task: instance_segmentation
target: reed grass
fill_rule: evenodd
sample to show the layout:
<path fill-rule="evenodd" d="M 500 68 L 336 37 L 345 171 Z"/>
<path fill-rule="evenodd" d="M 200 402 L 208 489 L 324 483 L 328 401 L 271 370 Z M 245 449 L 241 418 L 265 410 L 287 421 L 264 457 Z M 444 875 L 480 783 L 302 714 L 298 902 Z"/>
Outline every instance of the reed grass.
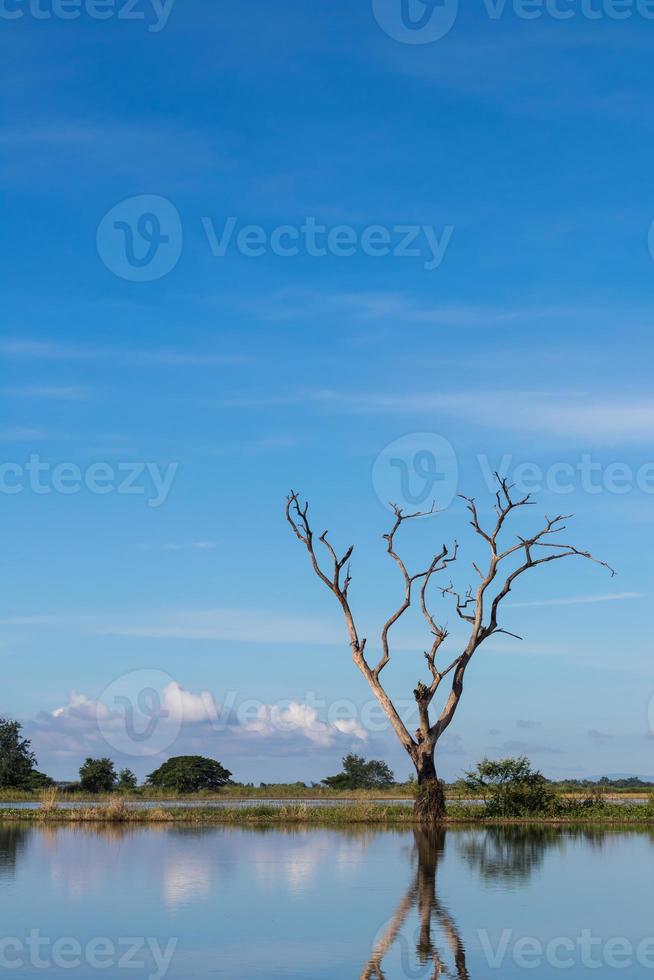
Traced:
<path fill-rule="evenodd" d="M 52 824 L 123 824 L 136 825 L 161 824 L 190 824 L 242 826 L 263 825 L 299 825 L 324 827 L 350 825 L 387 826 L 411 826 L 415 824 L 412 807 L 389 803 L 355 803 L 332 807 L 313 807 L 306 804 L 293 804 L 277 806 L 256 804 L 246 807 L 204 808 L 165 807 L 141 808 L 130 806 L 124 798 L 117 798 L 103 805 L 66 808 L 59 806 L 56 797 L 49 796 L 35 809 L 7 809 L 0 812 L 0 822 L 38 822 Z M 605 805 L 570 808 L 560 813 L 535 817 L 491 819 L 485 816 L 483 808 L 466 807 L 459 804 L 449 804 L 446 823 L 485 826 L 520 824 L 541 825 L 638 825 L 654 827 L 654 805 Z"/>

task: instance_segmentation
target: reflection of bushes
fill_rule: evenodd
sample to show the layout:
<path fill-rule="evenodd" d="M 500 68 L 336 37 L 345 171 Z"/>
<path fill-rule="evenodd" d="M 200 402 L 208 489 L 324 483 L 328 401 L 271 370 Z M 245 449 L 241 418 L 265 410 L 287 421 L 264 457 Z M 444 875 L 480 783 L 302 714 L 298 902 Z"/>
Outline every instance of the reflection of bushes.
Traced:
<path fill-rule="evenodd" d="M 509 879 L 516 881 L 526 881 L 542 863 L 547 850 L 555 847 L 560 848 L 563 841 L 560 831 L 553 827 L 503 827 L 501 828 L 489 828 L 482 834 L 477 832 L 463 838 L 458 844 L 459 852 L 466 862 L 486 880 Z"/>

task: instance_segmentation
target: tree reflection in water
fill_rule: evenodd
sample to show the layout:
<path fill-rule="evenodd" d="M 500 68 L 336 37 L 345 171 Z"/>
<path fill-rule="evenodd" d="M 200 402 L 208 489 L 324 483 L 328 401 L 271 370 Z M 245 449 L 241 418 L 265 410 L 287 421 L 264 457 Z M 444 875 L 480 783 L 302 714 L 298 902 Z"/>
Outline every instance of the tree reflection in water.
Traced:
<path fill-rule="evenodd" d="M 385 980 L 383 961 L 393 946 L 399 941 L 404 977 L 424 976 L 426 966 L 432 978 L 447 976 L 468 980 L 469 976 L 466 964 L 465 950 L 454 920 L 448 910 L 441 902 L 437 893 L 437 868 L 444 851 L 446 830 L 435 829 L 415 829 L 414 834 L 417 866 L 414 878 L 409 888 L 375 946 L 372 956 L 361 973 L 361 980 Z M 409 959 L 410 952 L 402 931 L 410 914 L 415 908 L 418 916 L 418 926 L 416 934 L 416 952 L 420 969 L 412 968 Z M 436 929 L 441 933 L 449 947 L 454 964 L 453 968 L 446 966 L 442 953 L 434 942 L 433 933 Z"/>
<path fill-rule="evenodd" d="M 542 827 L 508 827 L 469 832 L 419 829 L 414 831 L 414 851 L 417 861 L 416 871 L 410 886 L 392 918 L 382 930 L 374 946 L 373 953 L 360 975 L 361 980 L 385 980 L 384 961 L 394 949 L 402 958 L 402 977 L 447 977 L 469 980 L 464 943 L 453 916 L 439 898 L 437 876 L 438 865 L 444 853 L 446 834 L 453 838 L 460 855 L 485 882 L 499 881 L 519 887 L 526 884 L 543 863 L 547 850 L 562 849 L 573 839 L 581 839 L 594 848 L 602 847 L 607 833 L 597 828 L 572 829 L 562 833 L 560 828 Z M 411 930 L 408 924 L 414 910 L 417 914 L 418 924 L 410 943 Z M 437 933 L 441 944 L 440 950 L 434 937 Z"/>
<path fill-rule="evenodd" d="M 0 825 L 0 881 L 14 878 L 18 857 L 25 847 L 30 830 L 16 825 Z"/>

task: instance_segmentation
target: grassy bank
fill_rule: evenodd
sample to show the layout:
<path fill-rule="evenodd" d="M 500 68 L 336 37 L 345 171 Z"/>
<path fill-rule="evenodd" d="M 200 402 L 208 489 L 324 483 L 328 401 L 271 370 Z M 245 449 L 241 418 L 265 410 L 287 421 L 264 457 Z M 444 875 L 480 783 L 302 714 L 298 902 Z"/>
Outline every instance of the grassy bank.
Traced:
<path fill-rule="evenodd" d="M 300 825 L 321 827 L 355 825 L 411 827 L 414 823 L 412 807 L 394 804 L 356 803 L 332 807 L 315 807 L 299 804 L 276 806 L 254 804 L 247 807 L 204 808 L 160 807 L 146 809 L 131 807 L 123 800 L 115 800 L 103 805 L 66 809 L 51 800 L 37 809 L 7 808 L 0 813 L 0 823 L 16 822 L 38 824 L 129 824 L 134 825 L 167 824 L 247 826 L 256 825 Z M 641 826 L 654 827 L 654 807 L 641 805 L 572 806 L 559 814 L 525 818 L 487 818 L 482 808 L 471 808 L 456 804 L 449 804 L 447 822 L 452 825 L 487 826 L 523 824 L 540 825 L 570 825 Z"/>
<path fill-rule="evenodd" d="M 239 785 L 223 787 L 219 792 L 202 792 L 191 794 L 179 794 L 142 788 L 119 795 L 129 801 L 136 802 L 161 803 L 163 807 L 167 801 L 195 803 L 204 802 L 210 803 L 232 801 L 307 801 L 331 801 L 361 803 L 382 801 L 389 804 L 395 801 L 406 801 L 414 798 L 415 786 L 407 782 L 384 790 L 336 790 L 325 787 L 311 787 L 295 784 L 277 784 L 256 787 Z M 58 792 L 58 800 L 74 803 L 108 803 L 116 799 L 116 793 L 93 794 Z M 0 803 L 40 803 L 43 791 L 0 790 Z M 636 792 L 632 791 L 610 790 L 602 794 L 607 803 L 616 800 L 645 800 L 649 794 L 645 791 Z M 453 804 L 470 798 L 470 796 L 454 785 L 445 788 L 446 799 Z M 588 794 L 581 791 L 560 791 L 561 798 L 576 800 L 586 799 Z"/>

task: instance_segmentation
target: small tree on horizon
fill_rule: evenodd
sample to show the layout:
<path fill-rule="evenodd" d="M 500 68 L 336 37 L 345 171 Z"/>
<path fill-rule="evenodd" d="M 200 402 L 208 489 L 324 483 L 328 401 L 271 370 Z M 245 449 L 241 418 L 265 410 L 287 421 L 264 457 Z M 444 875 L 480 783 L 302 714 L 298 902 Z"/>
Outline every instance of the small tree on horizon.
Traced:
<path fill-rule="evenodd" d="M 378 760 L 366 760 L 361 756 L 351 753 L 342 758 L 343 771 L 336 775 L 323 779 L 322 783 L 332 789 L 369 789 L 384 788 L 394 785 L 395 781 L 393 773 L 385 762 Z"/>
<path fill-rule="evenodd" d="M 169 759 L 146 778 L 147 785 L 157 788 L 182 793 L 217 790 L 230 783 L 232 774 L 217 761 L 212 759 L 200 756 L 180 756 Z"/>
<path fill-rule="evenodd" d="M 435 759 L 436 746 L 452 722 L 462 697 L 466 671 L 476 652 L 487 639 L 502 632 L 515 636 L 501 626 L 499 617 L 503 602 L 520 576 L 542 565 L 573 556 L 592 561 L 614 572 L 607 564 L 588 553 L 555 538 L 566 529 L 566 516 L 546 517 L 544 527 L 529 536 L 516 535 L 514 543 L 500 543 L 507 520 L 513 512 L 534 504 L 531 495 L 515 499 L 508 480 L 498 477 L 498 488 L 495 498 L 495 523 L 487 528 L 481 525 L 475 498 L 463 497 L 471 517 L 470 524 L 488 550 L 487 561 L 470 563 L 479 583 L 460 593 L 451 581 L 438 588 L 442 597 L 452 603 L 456 615 L 469 629 L 468 639 L 451 662 L 440 665 L 441 649 L 449 634 L 447 627 L 432 610 L 428 589 L 434 576 L 447 570 L 458 559 L 458 542 L 450 548 L 445 544 L 424 570 L 411 575 L 395 547 L 396 534 L 406 522 L 432 514 L 436 510 L 406 514 L 398 505 L 391 505 L 396 518 L 390 532 L 384 535 L 387 553 L 399 568 L 404 585 L 404 599 L 380 629 L 381 656 L 375 665 L 366 658 L 366 639 L 360 635 L 350 603 L 349 590 L 351 584 L 350 559 L 354 549 L 350 545 L 341 558 L 329 540 L 327 531 L 315 538 L 308 516 L 309 504 L 301 501 L 298 492 L 290 492 L 286 502 L 286 518 L 296 536 L 307 550 L 313 571 L 336 598 L 343 613 L 353 659 L 388 718 L 398 738 L 414 763 L 419 784 L 415 807 L 416 818 L 423 822 L 441 821 L 445 814 L 445 801 L 442 783 L 438 780 Z M 424 654 L 429 676 L 426 683 L 419 680 L 413 692 L 419 718 L 419 727 L 412 736 L 382 683 L 381 676 L 391 658 L 390 635 L 394 626 L 412 605 L 418 582 L 420 610 L 427 624 L 431 644 Z M 448 675 L 451 679 L 449 693 L 435 720 L 430 717 L 431 705 Z M 316 540 L 325 550 L 329 571 L 325 571 L 316 552 Z"/>
<path fill-rule="evenodd" d="M 80 768 L 79 772 L 80 780 L 80 787 L 84 792 L 93 793 L 110 792 L 114 790 L 118 780 L 113 761 L 107 758 L 95 759 L 88 757 Z"/>
<path fill-rule="evenodd" d="M 118 774 L 118 779 L 116 785 L 116 789 L 120 791 L 132 791 L 137 788 L 138 782 L 136 775 L 128 768 L 123 768 Z"/>

